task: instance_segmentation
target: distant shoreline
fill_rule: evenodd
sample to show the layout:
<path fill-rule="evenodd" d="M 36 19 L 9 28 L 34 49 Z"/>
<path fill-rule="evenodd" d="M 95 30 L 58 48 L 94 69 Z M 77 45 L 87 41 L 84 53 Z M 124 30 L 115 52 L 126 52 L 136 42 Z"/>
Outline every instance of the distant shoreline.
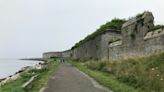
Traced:
<path fill-rule="evenodd" d="M 23 58 L 18 60 L 27 60 L 40 61 L 48 61 L 42 58 Z"/>
<path fill-rule="evenodd" d="M 42 61 L 40 62 L 37 63 L 37 64 L 29 66 L 27 65 L 21 68 L 21 69 L 17 71 L 16 70 L 14 74 L 1 78 L 0 79 L 0 85 L 3 84 L 4 84 L 10 80 L 14 80 L 18 78 L 20 74 L 32 68 L 36 68 L 41 66 L 39 65 L 42 65 L 42 62 L 45 63 L 43 62 L 47 61 L 40 58 L 35 59 L 37 58 L 33 59 L 35 58 L 31 59 L 18 59 L 21 60 L 25 60 L 38 61 Z"/>

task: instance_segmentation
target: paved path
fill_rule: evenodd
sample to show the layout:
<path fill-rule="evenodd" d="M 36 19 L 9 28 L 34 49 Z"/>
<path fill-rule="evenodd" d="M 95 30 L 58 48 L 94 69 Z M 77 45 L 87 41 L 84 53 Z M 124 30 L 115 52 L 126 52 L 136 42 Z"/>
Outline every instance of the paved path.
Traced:
<path fill-rule="evenodd" d="M 108 90 L 99 85 L 92 79 L 86 75 L 70 65 L 71 64 L 65 63 L 61 63 L 54 73 L 46 86 L 43 91 L 44 92 L 113 92 L 111 91 L 106 91 Z"/>

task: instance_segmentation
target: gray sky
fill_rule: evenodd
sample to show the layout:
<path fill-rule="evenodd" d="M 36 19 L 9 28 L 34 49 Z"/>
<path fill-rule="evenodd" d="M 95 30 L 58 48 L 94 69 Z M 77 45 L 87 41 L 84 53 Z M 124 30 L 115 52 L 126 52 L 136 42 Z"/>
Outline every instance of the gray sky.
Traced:
<path fill-rule="evenodd" d="M 155 17 L 156 23 L 160 24 L 164 24 L 164 0 L 0 0 L 0 58 L 11 58 L 34 57 L 41 57 L 42 53 L 46 51 L 60 51 L 65 50 L 70 48 L 77 42 L 82 39 L 89 34 L 95 31 L 99 26 L 116 17 L 121 18 L 128 18 L 133 16 L 146 10 L 152 11 Z"/>

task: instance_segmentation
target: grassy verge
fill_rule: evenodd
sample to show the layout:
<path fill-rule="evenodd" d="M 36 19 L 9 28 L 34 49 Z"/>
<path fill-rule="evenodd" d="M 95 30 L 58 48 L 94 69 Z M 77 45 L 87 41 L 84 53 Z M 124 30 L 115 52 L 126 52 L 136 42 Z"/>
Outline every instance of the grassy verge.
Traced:
<path fill-rule="evenodd" d="M 82 68 L 79 69 L 83 71 L 86 73 L 97 80 L 102 84 L 109 87 L 113 88 L 115 90 L 115 86 L 117 89 L 117 85 L 119 85 L 119 82 L 123 83 L 136 89 L 142 90 L 144 92 L 164 92 L 164 53 L 160 53 L 162 54 L 154 55 L 149 57 L 139 58 L 134 58 L 125 60 L 109 61 L 97 61 L 91 60 L 84 62 L 80 64 L 76 62 L 76 66 L 80 67 L 84 67 Z M 122 91 L 128 89 L 128 87 L 124 87 L 118 86 L 120 90 L 117 90 L 116 88 L 116 91 L 121 92 L 134 92 L 132 91 Z M 114 81 L 113 83 L 113 79 L 118 81 Z M 111 83 L 106 83 L 106 82 L 110 82 Z M 98 75 L 99 73 L 100 71 L 100 75 Z M 102 76 L 106 76 L 106 78 L 104 77 Z M 106 73 L 107 75 L 107 76 L 105 75 Z"/>
<path fill-rule="evenodd" d="M 97 81 L 102 85 L 108 87 L 108 88 L 113 90 L 115 92 L 142 92 L 138 90 L 133 88 L 133 87 L 128 86 L 125 84 L 120 82 L 112 77 L 111 77 L 106 73 L 98 71 L 95 71 L 88 68 L 82 63 L 78 62 L 71 62 L 73 65 L 77 67 L 77 68 L 93 78 Z"/>
<path fill-rule="evenodd" d="M 51 61 L 50 63 L 49 61 L 49 67 L 48 69 L 36 70 L 32 70 L 26 73 L 22 74 L 20 78 L 15 81 L 11 81 L 0 87 L 0 92 L 39 92 L 40 89 L 45 85 L 55 69 L 57 67 L 58 63 L 59 62 L 55 62 Z M 31 85 L 26 88 L 22 88 L 22 85 L 26 82 L 33 76 L 35 75 L 39 75 L 37 77 Z"/>

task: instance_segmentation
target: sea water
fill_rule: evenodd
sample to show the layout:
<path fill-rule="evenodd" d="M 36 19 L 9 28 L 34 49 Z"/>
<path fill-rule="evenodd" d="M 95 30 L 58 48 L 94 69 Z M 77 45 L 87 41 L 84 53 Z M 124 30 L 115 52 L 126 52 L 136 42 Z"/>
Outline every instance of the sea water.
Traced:
<path fill-rule="evenodd" d="M 0 79 L 7 77 L 14 74 L 20 70 L 22 68 L 28 66 L 33 66 L 39 63 L 40 62 L 42 61 L 38 61 L 24 60 L 10 59 L 0 59 Z"/>

